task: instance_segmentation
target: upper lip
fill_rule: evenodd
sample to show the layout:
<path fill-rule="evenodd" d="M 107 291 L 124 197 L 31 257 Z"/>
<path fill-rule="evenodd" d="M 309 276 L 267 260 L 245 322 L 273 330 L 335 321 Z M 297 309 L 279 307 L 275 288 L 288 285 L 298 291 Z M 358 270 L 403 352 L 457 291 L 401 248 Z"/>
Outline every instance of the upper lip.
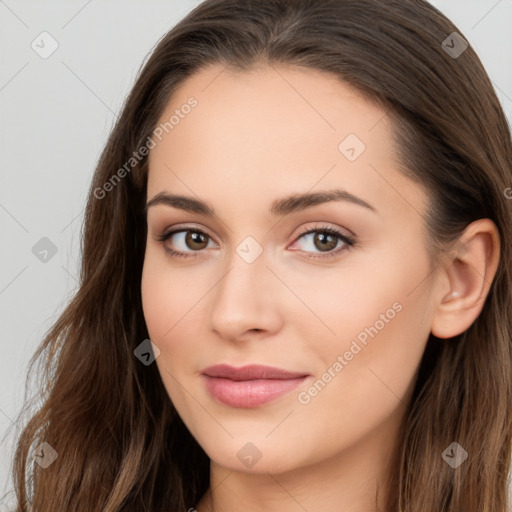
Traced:
<path fill-rule="evenodd" d="M 216 377 L 225 378 L 236 381 L 263 379 L 293 379 L 307 376 L 307 374 L 302 372 L 293 372 L 278 368 L 262 365 L 248 365 L 238 368 L 225 364 L 218 364 L 205 368 L 202 372 L 202 374 L 212 377 Z"/>

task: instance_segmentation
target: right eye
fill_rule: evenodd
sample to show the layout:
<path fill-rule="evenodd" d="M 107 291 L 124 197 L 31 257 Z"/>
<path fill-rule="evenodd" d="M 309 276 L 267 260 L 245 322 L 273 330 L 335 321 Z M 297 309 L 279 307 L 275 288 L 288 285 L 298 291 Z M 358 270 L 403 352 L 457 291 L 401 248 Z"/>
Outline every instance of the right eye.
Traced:
<path fill-rule="evenodd" d="M 191 257 L 196 258 L 202 250 L 208 248 L 209 242 L 213 242 L 210 236 L 205 232 L 195 228 L 183 229 L 166 232 L 158 237 L 157 240 L 162 244 L 164 248 L 171 256 L 188 258 Z"/>

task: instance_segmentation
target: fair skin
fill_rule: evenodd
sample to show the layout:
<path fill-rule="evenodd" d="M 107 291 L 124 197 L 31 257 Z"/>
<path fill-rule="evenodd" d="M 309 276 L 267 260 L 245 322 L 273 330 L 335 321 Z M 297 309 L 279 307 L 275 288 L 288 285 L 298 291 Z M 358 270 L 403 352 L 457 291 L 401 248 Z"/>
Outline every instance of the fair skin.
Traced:
<path fill-rule="evenodd" d="M 386 114 L 349 86 L 322 72 L 287 66 L 259 66 L 248 72 L 232 72 L 219 65 L 201 70 L 179 87 L 160 119 L 164 122 L 193 95 L 199 104 L 150 151 L 147 201 L 163 192 L 201 200 L 214 209 L 214 217 L 159 203 L 147 208 L 148 233 L 142 281 L 143 309 L 150 337 L 161 353 L 155 361 L 170 398 L 185 424 L 212 461 L 210 489 L 195 506 L 198 512 L 274 511 L 375 512 L 382 509 L 388 491 L 386 468 L 430 332 L 445 339 L 465 331 L 480 313 L 497 265 L 500 245 L 494 224 L 485 218 L 468 227 L 455 251 L 431 272 L 424 218 L 428 200 L 425 190 L 398 172 L 390 121 Z M 206 391 L 200 370 L 219 362 L 239 367 L 254 362 L 309 374 L 302 386 L 261 407 L 243 408 L 221 404 Z M 366 202 L 371 208 L 346 200 L 325 202 L 275 218 L 269 211 L 273 202 L 294 194 L 311 193 L 339 188 Z M 336 237 L 328 248 L 315 241 L 315 233 L 300 236 L 302 231 L 333 229 L 356 240 L 352 248 Z M 338 147 L 350 133 L 365 143 L 366 149 L 351 162 Z M 263 252 L 250 264 L 235 250 L 248 235 L 256 240 Z M 251 468 L 236 455 L 250 441 L 262 456 Z M 373 337 L 350 359 L 351 343 L 373 326 Z M 308 391 L 331 368 L 331 380 L 318 392 Z M 206 233 L 202 246 L 189 241 L 196 229 Z M 186 259 L 167 254 L 165 247 L 198 256 Z M 183 231 L 160 243 L 157 237 L 172 230 Z M 332 370 L 339 355 L 344 360 L 342 371 Z"/>

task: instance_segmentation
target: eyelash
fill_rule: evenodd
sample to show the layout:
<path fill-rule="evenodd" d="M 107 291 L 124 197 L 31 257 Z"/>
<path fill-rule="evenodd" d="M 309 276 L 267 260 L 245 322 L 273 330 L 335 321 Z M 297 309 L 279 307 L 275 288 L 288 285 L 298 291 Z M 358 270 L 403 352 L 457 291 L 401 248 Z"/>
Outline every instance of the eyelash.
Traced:
<path fill-rule="evenodd" d="M 202 251 L 194 251 L 190 253 L 175 250 L 165 246 L 165 242 L 175 234 L 185 232 L 193 232 L 202 234 L 211 239 L 211 237 L 205 232 L 199 229 L 190 227 L 188 228 L 183 228 L 164 233 L 157 237 L 157 241 L 163 245 L 165 251 L 172 257 L 191 258 L 197 258 Z M 298 234 L 294 242 L 306 235 L 312 233 L 320 232 L 335 236 L 345 244 L 347 249 L 356 246 L 356 241 L 353 237 L 348 236 L 333 228 L 328 226 L 320 226 L 322 227 L 317 227 L 306 229 Z M 306 257 L 309 259 L 324 259 L 330 257 L 334 257 L 340 252 L 344 250 L 343 247 L 336 250 L 323 253 L 319 256 L 311 253 L 306 253 Z"/>

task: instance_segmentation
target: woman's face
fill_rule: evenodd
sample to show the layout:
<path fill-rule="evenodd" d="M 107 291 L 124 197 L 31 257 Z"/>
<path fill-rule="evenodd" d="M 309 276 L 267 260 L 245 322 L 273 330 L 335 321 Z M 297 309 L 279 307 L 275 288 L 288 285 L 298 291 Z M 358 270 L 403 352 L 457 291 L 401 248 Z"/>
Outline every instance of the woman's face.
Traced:
<path fill-rule="evenodd" d="M 182 419 L 213 462 L 232 470 L 258 472 L 282 472 L 325 461 L 342 454 L 373 454 L 372 466 L 391 446 L 411 391 L 430 330 L 435 303 L 436 278 L 430 271 L 424 220 L 427 196 L 420 187 L 399 173 L 388 116 L 345 84 L 322 72 L 285 66 L 256 68 L 249 72 L 233 72 L 216 65 L 197 73 L 179 88 L 160 120 L 167 127 L 158 129 L 150 152 L 148 184 L 148 233 L 142 281 L 143 309 L 150 337 L 161 353 L 156 360 L 165 388 Z M 264 365 L 294 373 L 288 378 L 274 374 L 231 375 L 231 379 L 204 375 L 206 368 L 220 364 L 233 366 Z M 185 252 L 185 257 L 170 254 L 170 250 Z M 163 243 L 158 239 L 174 231 Z"/>

